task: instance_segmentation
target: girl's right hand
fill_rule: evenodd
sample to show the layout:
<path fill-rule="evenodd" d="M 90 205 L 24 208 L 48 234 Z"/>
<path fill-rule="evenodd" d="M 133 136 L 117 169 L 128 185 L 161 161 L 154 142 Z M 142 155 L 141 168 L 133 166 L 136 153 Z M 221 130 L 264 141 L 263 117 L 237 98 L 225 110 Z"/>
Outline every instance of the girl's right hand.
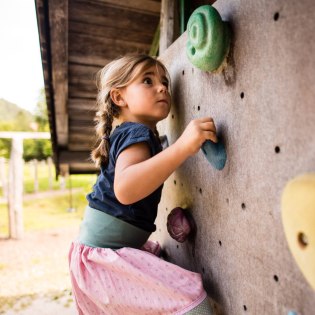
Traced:
<path fill-rule="evenodd" d="M 188 125 L 181 136 L 177 139 L 176 143 L 179 147 L 180 151 L 188 155 L 186 156 L 191 156 L 197 153 L 200 149 L 202 145 L 206 140 L 210 140 L 216 143 L 217 142 L 216 129 L 213 119 L 210 117 L 203 117 L 205 118 L 196 119 L 192 120 Z"/>

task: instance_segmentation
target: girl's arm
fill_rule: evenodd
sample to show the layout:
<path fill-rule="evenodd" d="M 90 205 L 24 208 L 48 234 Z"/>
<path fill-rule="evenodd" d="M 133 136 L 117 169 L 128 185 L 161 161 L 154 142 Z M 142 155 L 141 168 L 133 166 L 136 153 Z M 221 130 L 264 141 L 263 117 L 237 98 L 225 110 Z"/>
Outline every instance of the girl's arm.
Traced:
<path fill-rule="evenodd" d="M 123 151 L 119 156 L 116 162 L 114 185 L 114 191 L 117 198 L 122 204 L 132 204 L 146 197 L 159 187 L 172 173 L 177 168 L 189 157 L 198 152 L 205 140 L 217 141 L 215 127 L 212 118 L 203 118 L 191 121 L 179 139 L 172 145 L 155 156 L 151 157 L 149 148 L 146 143 L 140 143 L 132 145 Z"/>

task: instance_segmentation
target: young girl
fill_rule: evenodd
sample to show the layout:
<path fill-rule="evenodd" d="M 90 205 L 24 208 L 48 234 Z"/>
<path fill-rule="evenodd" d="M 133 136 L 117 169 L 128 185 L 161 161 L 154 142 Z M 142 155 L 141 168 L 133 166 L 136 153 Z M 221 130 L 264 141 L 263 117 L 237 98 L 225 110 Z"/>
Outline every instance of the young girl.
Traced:
<path fill-rule="evenodd" d="M 156 124 L 169 115 L 171 104 L 169 88 L 169 77 L 166 69 L 160 61 L 145 55 L 129 55 L 111 62 L 100 71 L 99 82 L 98 106 L 96 131 L 99 139 L 97 146 L 92 152 L 92 158 L 100 168 L 100 173 L 91 193 L 87 196 L 88 204 L 77 241 L 73 242 L 69 255 L 70 272 L 74 296 L 79 314 L 89 315 L 96 314 L 123 315 L 213 314 L 208 303 L 200 275 L 183 269 L 165 261 L 155 255 L 158 251 L 156 244 L 147 239 L 156 228 L 154 222 L 156 218 L 163 182 L 189 157 L 197 153 L 201 146 L 207 139 L 217 142 L 214 121 L 210 118 L 202 118 L 191 121 L 179 139 L 163 151 L 158 136 Z"/>

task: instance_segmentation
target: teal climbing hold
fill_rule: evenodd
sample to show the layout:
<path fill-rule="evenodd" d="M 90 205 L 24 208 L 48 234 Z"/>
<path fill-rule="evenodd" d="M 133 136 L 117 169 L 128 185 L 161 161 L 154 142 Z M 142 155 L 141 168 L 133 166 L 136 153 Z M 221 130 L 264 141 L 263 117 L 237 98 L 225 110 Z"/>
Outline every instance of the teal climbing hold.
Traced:
<path fill-rule="evenodd" d="M 217 141 L 219 142 L 215 143 L 209 140 L 208 140 L 206 141 L 205 141 L 201 148 L 203 152 L 207 159 L 213 167 L 219 170 L 223 169 L 226 163 L 227 157 L 226 151 L 224 145 L 221 141 Z"/>
<path fill-rule="evenodd" d="M 225 59 L 229 51 L 230 41 L 231 36 L 229 27 L 227 23 L 222 21 L 221 17 L 217 10 L 210 5 L 203 5 L 195 10 L 190 17 L 187 25 L 188 39 L 186 50 L 187 55 L 192 64 L 204 71 L 216 71 L 221 65 Z"/>

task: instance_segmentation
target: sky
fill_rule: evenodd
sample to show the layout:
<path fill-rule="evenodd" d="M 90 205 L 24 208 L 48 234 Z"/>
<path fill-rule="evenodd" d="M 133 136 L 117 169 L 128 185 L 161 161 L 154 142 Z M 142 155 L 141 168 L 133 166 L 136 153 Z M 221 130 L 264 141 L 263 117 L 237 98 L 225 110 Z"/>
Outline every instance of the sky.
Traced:
<path fill-rule="evenodd" d="M 0 0 L 0 97 L 25 109 L 33 112 L 39 97 L 40 89 L 44 87 L 39 41 L 39 40 L 34 0 Z"/>

